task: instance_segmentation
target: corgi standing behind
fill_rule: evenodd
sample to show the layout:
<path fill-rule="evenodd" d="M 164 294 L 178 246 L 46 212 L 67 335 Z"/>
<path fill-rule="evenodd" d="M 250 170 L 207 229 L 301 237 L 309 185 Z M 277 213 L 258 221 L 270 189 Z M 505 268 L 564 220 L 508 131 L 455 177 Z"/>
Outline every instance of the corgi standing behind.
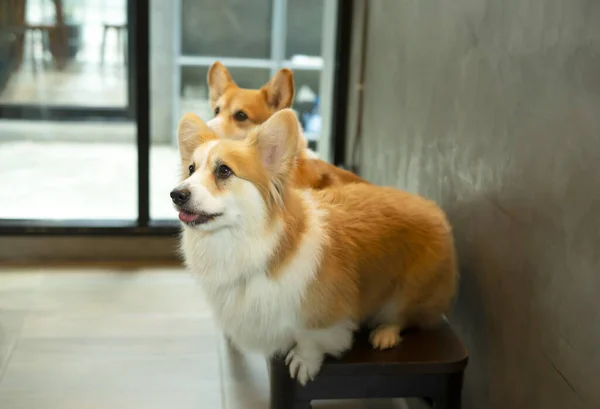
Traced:
<path fill-rule="evenodd" d="M 457 286 L 457 274 L 451 230 L 444 214 L 432 201 L 402 191 L 365 184 L 350 184 L 318 191 L 293 189 L 289 184 L 299 150 L 299 127 L 293 110 L 285 109 L 276 113 L 242 140 L 222 140 L 196 116 L 188 113 L 179 124 L 179 140 L 183 174 L 182 183 L 170 193 L 183 225 L 181 248 L 188 268 L 198 276 L 218 324 L 236 346 L 260 351 L 267 355 L 286 353 L 291 375 L 304 385 L 318 373 L 325 355 L 338 356 L 351 347 L 354 330 L 364 322 L 372 327 L 371 342 L 375 348 L 391 348 L 401 341 L 400 332 L 410 326 L 429 327 L 437 324 L 449 307 Z"/>
<path fill-rule="evenodd" d="M 248 89 L 240 88 L 235 82 L 224 65 L 217 61 L 211 65 L 207 77 L 209 87 L 210 103 L 215 116 L 206 124 L 221 137 L 228 139 L 243 139 L 252 128 L 263 123 L 275 113 L 292 105 L 294 93 L 294 84 L 292 71 L 286 68 L 279 70 L 261 89 Z M 353 173 L 319 159 L 314 152 L 310 150 L 304 137 L 300 134 L 298 139 L 299 149 L 296 160 L 297 164 L 290 177 L 292 186 L 319 189 L 350 183 L 368 183 Z"/>

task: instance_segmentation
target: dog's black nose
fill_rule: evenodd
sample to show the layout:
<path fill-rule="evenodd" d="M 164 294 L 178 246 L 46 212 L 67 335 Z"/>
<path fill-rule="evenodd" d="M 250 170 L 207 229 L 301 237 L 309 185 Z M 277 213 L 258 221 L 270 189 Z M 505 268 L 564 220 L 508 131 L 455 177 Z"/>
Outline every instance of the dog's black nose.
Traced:
<path fill-rule="evenodd" d="M 191 195 L 190 191 L 186 189 L 173 189 L 170 193 L 170 197 L 171 197 L 173 202 L 177 205 L 182 205 L 186 203 L 189 199 Z"/>

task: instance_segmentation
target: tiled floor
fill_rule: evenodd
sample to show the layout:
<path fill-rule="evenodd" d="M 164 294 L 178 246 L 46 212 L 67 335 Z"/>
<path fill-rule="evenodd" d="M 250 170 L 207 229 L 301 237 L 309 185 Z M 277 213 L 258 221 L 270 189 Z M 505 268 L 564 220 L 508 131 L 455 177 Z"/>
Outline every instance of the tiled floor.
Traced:
<path fill-rule="evenodd" d="M 241 354 L 228 348 L 215 328 L 197 283 L 186 273 L 178 269 L 8 269 L 0 270 L 0 409 L 116 409 L 123 408 L 268 409 L 268 383 L 264 359 L 257 355 Z M 347 409 L 387 409 L 404 407 L 401 401 L 315 403 L 314 408 Z"/>

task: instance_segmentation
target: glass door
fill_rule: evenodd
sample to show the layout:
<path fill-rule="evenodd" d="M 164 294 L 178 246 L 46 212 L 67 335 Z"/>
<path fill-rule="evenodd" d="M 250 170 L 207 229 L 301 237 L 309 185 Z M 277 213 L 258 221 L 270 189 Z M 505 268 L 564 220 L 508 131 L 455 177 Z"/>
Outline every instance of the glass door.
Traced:
<path fill-rule="evenodd" d="M 294 71 L 296 92 L 293 106 L 304 126 L 312 146 L 319 149 L 327 144 L 332 102 L 333 73 L 340 71 L 336 43 L 338 16 L 335 11 L 336 0 L 172 0 L 10 0 L 0 2 L 0 235 L 91 234 L 107 235 L 120 234 L 174 234 L 178 227 L 169 196 L 178 174 L 176 127 L 181 114 L 191 110 L 205 119 L 211 118 L 206 77 L 209 66 L 217 59 L 223 62 L 239 85 L 248 88 L 258 88 L 283 66 Z"/>
<path fill-rule="evenodd" d="M 206 121 L 212 117 L 208 97 L 207 72 L 212 63 L 218 60 L 224 64 L 238 85 L 243 88 L 260 88 L 280 69 L 286 67 L 294 71 L 295 97 L 292 107 L 297 113 L 312 147 L 317 148 L 324 140 L 321 114 L 328 111 L 331 99 L 323 101 L 323 94 L 330 98 L 331 92 L 325 94 L 322 79 L 326 70 L 333 70 L 335 55 L 323 53 L 328 34 L 335 37 L 337 15 L 326 11 L 338 2 L 334 0 L 231 0 L 227 1 L 209 0 L 175 0 L 171 2 L 153 2 L 151 26 L 151 111 L 152 115 L 151 136 L 150 215 L 153 220 L 176 220 L 176 215 L 170 203 L 164 200 L 176 182 L 178 166 L 178 155 L 175 131 L 179 120 L 185 112 L 194 112 Z M 322 27 L 331 27 L 330 32 L 324 32 Z"/>
<path fill-rule="evenodd" d="M 131 95 L 128 78 L 127 51 L 128 25 L 127 0 L 5 0 L 0 5 L 0 16 L 2 65 L 0 77 L 0 112 L 3 118 L 42 120 L 84 120 L 91 117 L 118 119 L 127 116 L 131 103 Z"/>
<path fill-rule="evenodd" d="M 116 225 L 117 220 L 131 225 L 138 219 L 138 132 L 135 111 L 135 87 L 132 62 L 136 49 L 130 39 L 135 38 L 130 21 L 135 4 L 126 0 L 11 0 L 0 2 L 0 231 L 6 231 L 8 226 L 29 228 L 33 226 L 81 226 Z"/>

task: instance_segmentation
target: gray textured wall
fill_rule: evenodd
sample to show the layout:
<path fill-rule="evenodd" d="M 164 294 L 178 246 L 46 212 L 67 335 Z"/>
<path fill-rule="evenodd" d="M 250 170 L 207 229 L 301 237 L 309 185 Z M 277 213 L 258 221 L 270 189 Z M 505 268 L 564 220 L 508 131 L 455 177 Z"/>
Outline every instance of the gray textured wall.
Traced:
<path fill-rule="evenodd" d="M 362 172 L 369 180 L 421 193 L 439 201 L 448 212 L 454 227 L 462 268 L 460 296 L 452 318 L 472 354 L 464 393 L 466 409 L 568 409 L 600 408 L 600 162 L 600 0 L 372 0 L 366 74 L 363 148 L 361 154 Z M 357 62 L 358 40 L 355 34 L 353 62 Z M 361 28 L 359 17 L 354 26 L 356 35 Z M 356 79 L 357 65 L 353 64 L 352 78 Z M 351 109 L 356 108 L 354 97 L 349 101 Z"/>

